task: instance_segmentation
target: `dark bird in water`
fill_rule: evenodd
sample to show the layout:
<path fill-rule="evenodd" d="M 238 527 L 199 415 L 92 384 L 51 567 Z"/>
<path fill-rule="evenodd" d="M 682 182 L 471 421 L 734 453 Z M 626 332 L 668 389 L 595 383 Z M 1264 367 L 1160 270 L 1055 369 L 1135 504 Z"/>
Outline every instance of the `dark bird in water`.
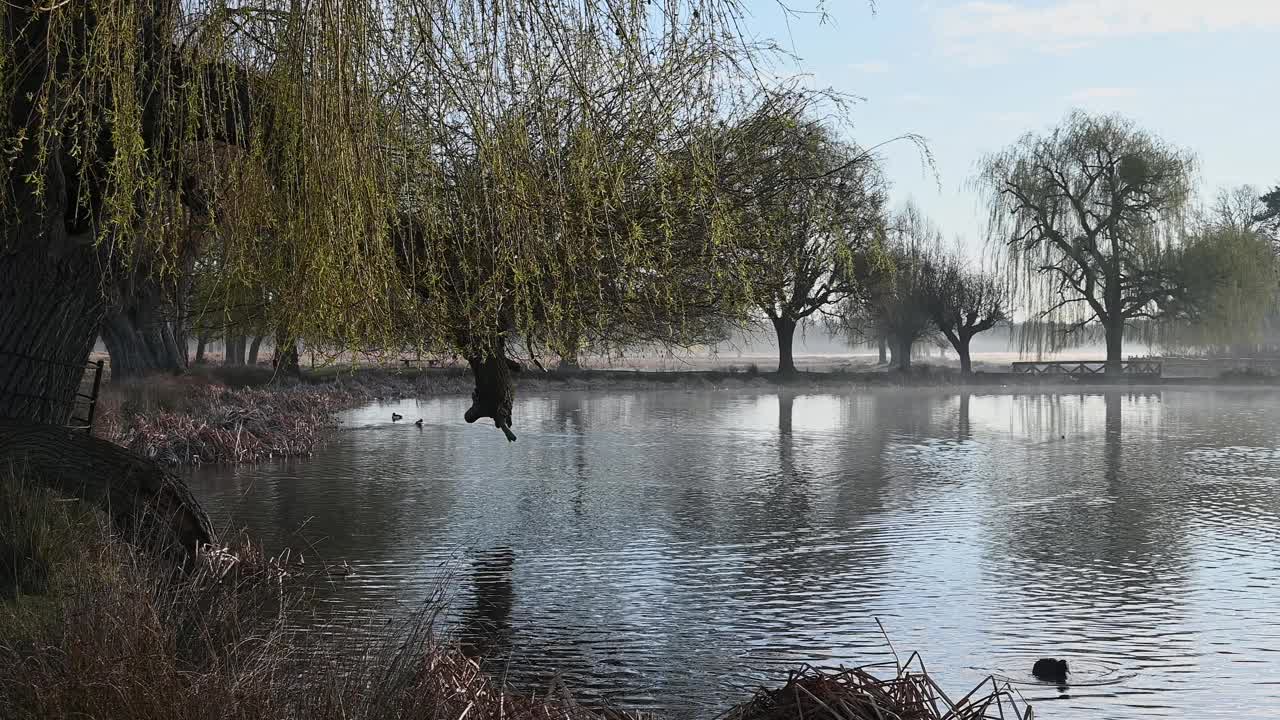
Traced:
<path fill-rule="evenodd" d="M 1062 659 L 1048 658 L 1042 658 L 1035 662 L 1032 669 L 1032 674 L 1039 679 L 1045 681 L 1061 683 L 1065 683 L 1069 672 L 1067 661 Z"/>
<path fill-rule="evenodd" d="M 419 428 L 423 428 L 423 421 L 420 417 L 414 424 Z"/>
<path fill-rule="evenodd" d="M 403 416 L 399 414 L 393 412 L 392 414 L 392 418 L 393 422 L 400 421 L 403 417 Z"/>

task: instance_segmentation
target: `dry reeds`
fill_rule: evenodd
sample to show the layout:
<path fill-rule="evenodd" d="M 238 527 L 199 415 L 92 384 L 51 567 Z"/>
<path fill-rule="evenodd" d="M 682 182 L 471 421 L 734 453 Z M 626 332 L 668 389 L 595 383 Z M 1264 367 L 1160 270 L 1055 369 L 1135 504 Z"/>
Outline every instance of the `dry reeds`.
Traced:
<path fill-rule="evenodd" d="M 358 375 L 336 378 L 323 383 L 273 383 L 259 387 L 234 387 L 221 383 L 216 375 L 149 379 L 144 382 L 126 382 L 110 385 L 102 397 L 95 430 L 98 435 L 143 456 L 170 465 L 255 462 L 269 459 L 310 455 L 323 441 L 327 432 L 336 426 L 337 412 L 377 400 L 469 392 L 469 381 L 459 373 L 407 376 L 389 373 L 363 372 Z"/>
<path fill-rule="evenodd" d="M 762 689 L 749 701 L 733 708 L 721 720 L 798 720 L 802 718 L 820 720 L 1031 720 L 1032 711 L 1007 684 L 1003 686 L 993 678 L 988 678 L 962 698 L 953 701 L 929 674 L 918 654 L 913 653 L 905 664 L 877 664 L 850 669 L 828 670 L 807 666 L 792 672 L 784 686 L 776 689 Z M 893 675 L 884 679 L 872 673 L 891 668 Z"/>

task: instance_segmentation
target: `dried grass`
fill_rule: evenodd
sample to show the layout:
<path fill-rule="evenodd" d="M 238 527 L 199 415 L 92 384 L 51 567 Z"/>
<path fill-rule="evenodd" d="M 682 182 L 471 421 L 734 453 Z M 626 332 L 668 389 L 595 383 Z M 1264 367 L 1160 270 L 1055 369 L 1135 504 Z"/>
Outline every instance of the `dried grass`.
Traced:
<path fill-rule="evenodd" d="M 920 656 L 913 653 L 905 664 L 878 664 L 849 669 L 828 670 L 807 666 L 792 672 L 782 688 L 759 690 L 751 700 L 734 708 L 722 716 L 722 720 L 795 720 L 802 718 L 831 720 L 1032 720 L 1032 710 L 1009 685 L 999 683 L 994 677 L 988 678 L 960 699 L 953 701 L 929 674 Z M 888 677 L 878 677 L 887 669 L 894 673 Z"/>
<path fill-rule="evenodd" d="M 275 381 L 262 386 L 234 387 L 223 382 L 218 374 L 198 374 L 113 383 L 103 392 L 95 424 L 95 434 L 139 454 L 169 465 L 255 462 L 269 459 L 309 455 L 322 444 L 328 432 L 335 427 L 338 412 L 377 400 L 470 392 L 470 382 L 462 373 L 406 374 L 363 372 L 355 375 L 335 377 L 321 383 Z"/>

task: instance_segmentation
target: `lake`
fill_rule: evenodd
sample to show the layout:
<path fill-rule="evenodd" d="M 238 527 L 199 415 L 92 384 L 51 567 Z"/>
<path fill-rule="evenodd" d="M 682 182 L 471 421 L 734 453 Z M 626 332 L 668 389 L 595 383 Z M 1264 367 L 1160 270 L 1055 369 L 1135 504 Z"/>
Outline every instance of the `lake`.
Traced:
<path fill-rule="evenodd" d="M 490 425 L 462 423 L 468 397 L 375 405 L 347 414 L 334 440 L 311 459 L 196 471 L 192 485 L 217 520 L 246 526 L 270 545 L 309 543 L 329 561 L 347 561 L 356 571 L 323 592 L 324 607 L 340 629 L 376 631 L 386 613 L 413 610 L 447 577 L 453 627 L 487 652 L 518 687 L 544 688 L 557 670 L 577 696 L 659 711 L 673 719 L 709 717 L 800 663 L 857 665 L 891 659 L 877 617 L 900 653 L 919 650 L 948 691 L 962 694 L 991 672 L 1013 678 L 1042 718 L 1275 718 L 1280 704 L 1280 393 L 1254 389 L 1092 394 L 963 394 L 909 390 L 797 395 L 741 389 L 634 393 L 556 393 L 518 398 L 514 444 Z M 1030 683 L 1029 665 L 1040 656 L 1067 657 L 1080 684 L 1066 690 Z"/>

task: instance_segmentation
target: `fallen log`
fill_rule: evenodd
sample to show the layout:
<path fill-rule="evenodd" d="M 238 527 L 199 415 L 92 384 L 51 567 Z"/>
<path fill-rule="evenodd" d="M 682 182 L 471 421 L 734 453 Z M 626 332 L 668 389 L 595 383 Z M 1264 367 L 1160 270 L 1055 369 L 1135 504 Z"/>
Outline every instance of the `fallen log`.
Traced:
<path fill-rule="evenodd" d="M 141 457 L 105 440 L 87 435 L 83 430 L 11 420 L 0 420 L 0 466 L 14 469 L 68 497 L 75 497 L 102 508 L 110 518 L 114 526 L 128 542 L 162 553 L 181 563 L 191 559 L 202 545 L 214 542 L 216 536 L 208 516 L 182 480 L 154 461 Z"/>

